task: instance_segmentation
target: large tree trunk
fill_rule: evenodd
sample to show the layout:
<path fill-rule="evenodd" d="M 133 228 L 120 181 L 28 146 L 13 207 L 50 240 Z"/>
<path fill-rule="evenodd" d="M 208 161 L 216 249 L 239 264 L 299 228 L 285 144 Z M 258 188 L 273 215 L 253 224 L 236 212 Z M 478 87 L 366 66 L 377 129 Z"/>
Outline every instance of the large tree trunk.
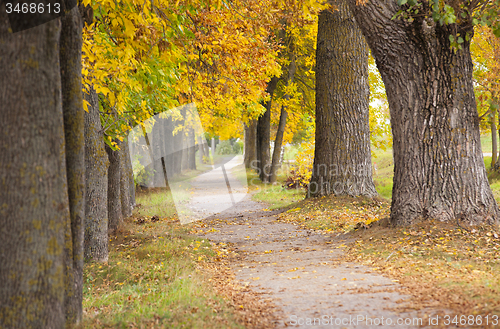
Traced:
<path fill-rule="evenodd" d="M 372 177 L 369 120 L 368 50 L 364 38 L 344 0 L 337 3 L 338 10 L 334 12 L 328 11 L 321 12 L 319 18 L 316 57 L 316 121 L 315 152 L 311 181 L 309 185 L 308 196 L 317 196 L 333 194 L 357 196 L 362 195 L 372 197 L 377 194 Z"/>
<path fill-rule="evenodd" d="M 245 167 L 248 168 L 256 169 L 257 151 L 256 145 L 257 125 L 257 120 L 254 119 L 249 121 L 248 125 L 245 124 L 245 152 L 244 159 Z"/>
<path fill-rule="evenodd" d="M 108 169 L 109 165 L 108 156 L 106 152 L 100 117 L 98 98 L 96 91 L 89 85 L 85 98 L 89 102 L 88 113 L 85 113 L 85 161 L 86 171 L 85 178 L 86 184 L 84 250 L 84 254 L 85 260 L 94 260 L 100 262 L 107 262 L 108 258 L 108 203 L 107 199 L 108 195 Z"/>
<path fill-rule="evenodd" d="M 84 115 L 82 97 L 81 55 L 82 51 L 82 19 L 78 7 L 74 6 L 66 15 L 61 16 L 60 55 L 60 61 L 65 139 L 66 161 L 70 217 L 70 225 L 66 239 L 65 251 L 66 257 L 65 261 L 66 279 L 65 301 L 66 321 L 67 325 L 73 325 L 79 323 L 82 318 L 83 279 L 83 251 L 85 207 L 85 166 Z M 71 8 L 71 1 L 65 1 L 66 7 Z"/>
<path fill-rule="evenodd" d="M 433 219 L 449 222 L 463 221 L 468 224 L 493 223 L 498 221 L 499 210 L 494 199 L 488 182 L 481 149 L 478 117 L 472 81 L 472 65 L 468 40 L 463 42 L 462 49 L 455 52 L 450 46 L 450 34 L 457 31 L 463 36 L 472 31 L 471 23 L 465 18 L 460 24 L 441 25 L 422 15 L 415 16 L 413 22 L 391 18 L 401 9 L 394 0 L 372 0 L 363 5 L 356 5 L 356 0 L 349 0 L 354 15 L 370 46 L 385 85 L 390 109 L 393 139 L 394 173 L 391 213 L 391 223 L 398 225 L 410 224 L 420 220 Z M 427 7 L 420 10 L 425 13 Z"/>
<path fill-rule="evenodd" d="M 120 191 L 120 151 L 113 151 L 107 144 L 105 148 L 108 155 L 109 162 L 108 173 L 108 219 L 108 229 L 110 233 L 114 233 L 118 228 L 121 224 L 123 219 L 121 206 Z"/>
<path fill-rule="evenodd" d="M 0 105 L 1 110 L 0 133 L 0 328 L 65 328 L 65 250 L 70 222 L 64 139 L 64 131 L 58 46 L 61 25 L 59 19 L 16 33 L 9 32 L 7 16 L 2 9 L 0 16 Z"/>
<path fill-rule="evenodd" d="M 266 91 L 270 96 L 270 99 L 262 104 L 266 108 L 266 112 L 262 116 L 258 118 L 257 125 L 257 137 L 256 141 L 258 174 L 262 182 L 267 183 L 269 182 L 270 166 L 270 123 L 272 99 L 274 91 L 277 85 L 278 79 L 277 77 L 273 77 L 268 84 Z"/>

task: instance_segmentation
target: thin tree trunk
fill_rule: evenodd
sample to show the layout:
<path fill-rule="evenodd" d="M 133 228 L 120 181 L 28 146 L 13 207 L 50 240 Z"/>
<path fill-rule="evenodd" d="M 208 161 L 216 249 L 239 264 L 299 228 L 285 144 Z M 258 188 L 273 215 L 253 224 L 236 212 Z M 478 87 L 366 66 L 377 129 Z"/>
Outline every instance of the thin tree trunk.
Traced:
<path fill-rule="evenodd" d="M 317 196 L 333 194 L 357 196 L 362 195 L 372 197 L 377 195 L 372 176 L 369 124 L 368 48 L 345 0 L 338 1 L 336 12 L 324 11 L 320 13 L 318 27 L 316 77 L 316 121 L 315 152 L 312 176 L 308 191 L 308 196 Z"/>
<path fill-rule="evenodd" d="M 272 160 L 270 180 L 270 183 L 275 183 L 277 180 L 277 173 L 280 166 L 280 162 L 281 150 L 283 142 L 283 137 L 285 129 L 287 117 L 288 114 L 285 106 L 282 106 L 280 116 L 278 127 L 275 139 Z"/>
<path fill-rule="evenodd" d="M 108 155 L 109 162 L 108 173 L 108 229 L 110 233 L 114 233 L 118 228 L 121 224 L 123 219 L 121 206 L 120 191 L 120 151 L 113 151 L 107 144 L 105 148 Z"/>
<path fill-rule="evenodd" d="M 281 151 L 283 142 L 283 138 L 288 114 L 285 106 L 282 106 L 280 116 L 278 127 L 275 139 L 272 160 L 270 180 L 271 183 L 275 183 L 277 179 L 277 172 L 281 165 L 280 161 L 281 159 Z M 290 62 L 288 70 L 288 75 L 286 84 L 288 85 L 293 82 L 296 71 L 295 47 L 293 43 L 289 46 L 290 58 Z M 284 97 L 285 101 L 290 99 L 290 95 L 285 95 Z"/>
<path fill-rule="evenodd" d="M 0 328 L 65 328 L 65 253 L 66 237 L 72 235 L 68 230 L 70 219 L 64 140 L 64 131 L 58 46 L 60 31 L 60 21 L 56 19 L 30 29 L 15 33 L 8 32 L 9 25 L 5 10 L 0 10 L 0 109 L 1 114 L 0 129 L 0 241 Z"/>
<path fill-rule="evenodd" d="M 203 138 L 204 137 L 200 135 L 198 140 L 199 140 L 198 148 L 199 154 L 199 158 L 200 164 L 202 164 L 204 163 L 203 159 L 204 153 Z"/>
<path fill-rule="evenodd" d="M 172 130 L 171 137 L 169 137 L 172 141 L 172 154 L 171 156 L 173 160 L 174 170 L 174 175 L 178 175 L 181 173 L 182 169 L 182 131 L 177 131 L 175 135 L 174 136 L 173 132 L 177 125 L 181 125 L 183 124 L 179 121 L 172 121 Z"/>
<path fill-rule="evenodd" d="M 132 209 L 130 201 L 130 190 L 129 192 L 130 184 L 130 172 L 127 163 L 131 162 L 130 161 L 128 142 L 129 141 L 125 140 L 121 142 L 120 157 L 120 194 L 122 214 L 123 218 L 129 218 L 132 214 Z"/>
<path fill-rule="evenodd" d="M 66 15 L 61 16 L 60 55 L 60 61 L 65 139 L 67 184 L 69 200 L 70 222 L 69 233 L 66 237 L 65 251 L 66 257 L 65 261 L 66 279 L 65 301 L 66 325 L 71 326 L 81 322 L 82 318 L 83 278 L 83 251 L 85 207 L 85 164 L 84 115 L 82 97 L 81 55 L 82 49 L 82 19 L 78 7 L 74 6 Z M 65 0 L 65 4 L 68 9 L 70 4 Z"/>
<path fill-rule="evenodd" d="M 189 150 L 188 157 L 189 169 L 192 170 L 196 170 L 196 151 L 195 134 L 193 129 L 189 127 L 188 134 L 188 142 Z"/>
<path fill-rule="evenodd" d="M 85 94 L 85 98 L 89 102 L 88 113 L 85 113 L 85 163 L 86 169 L 85 180 L 86 184 L 85 215 L 84 252 L 84 256 L 87 261 L 94 260 L 100 262 L 107 262 L 108 258 L 108 204 L 107 200 L 108 190 L 108 169 L 109 165 L 108 156 L 106 152 L 99 111 L 98 97 L 96 92 L 90 85 L 88 88 L 89 94 Z"/>
<path fill-rule="evenodd" d="M 215 153 L 216 149 L 215 142 L 215 138 L 212 137 L 211 141 L 211 145 L 212 157 L 213 162 L 215 162 Z"/>
<path fill-rule="evenodd" d="M 497 156 L 497 160 L 494 167 L 492 167 L 495 171 L 499 171 L 500 169 L 500 161 L 498 161 L 498 157 Z M 498 137 L 500 140 L 500 110 L 498 110 L 497 113 L 499 118 L 498 121 L 499 119 L 498 130 Z M 494 101 L 496 101 L 495 98 Z M 498 104 L 498 102 L 495 103 Z"/>
<path fill-rule="evenodd" d="M 152 159 L 153 163 L 154 174 L 153 181 L 153 186 L 160 186 L 164 182 L 162 162 L 162 157 L 164 156 L 165 152 L 163 140 L 164 132 L 164 119 L 159 117 L 159 115 L 155 115 L 155 122 L 149 135 L 150 137 L 149 141 L 151 144 L 151 150 L 153 155 Z"/>
<path fill-rule="evenodd" d="M 131 159 L 131 155 L 132 153 L 130 149 L 130 143 L 128 139 L 127 138 L 126 145 L 126 151 L 124 151 L 125 170 L 127 179 L 126 184 L 128 185 L 127 189 L 129 193 L 128 192 L 128 196 L 130 211 L 128 217 L 132 215 L 132 211 L 136 204 L 135 201 L 135 187 L 133 169 Z"/>
<path fill-rule="evenodd" d="M 244 159 L 245 167 L 248 168 L 257 169 L 256 163 L 257 157 L 256 137 L 257 133 L 257 120 L 254 119 L 249 121 L 248 125 L 245 125 L 245 155 Z"/>
<path fill-rule="evenodd" d="M 494 168 L 497 162 L 497 157 L 498 153 L 497 148 L 497 131 L 495 121 L 495 117 L 493 117 L 491 123 L 492 144 L 492 155 L 491 168 Z"/>
<path fill-rule="evenodd" d="M 180 132 L 182 135 L 182 152 L 181 154 L 182 158 L 181 167 L 181 171 L 184 171 L 189 169 L 189 150 L 188 137 L 185 131 L 183 130 L 184 131 Z"/>
<path fill-rule="evenodd" d="M 262 182 L 267 183 L 269 182 L 270 168 L 270 123 L 272 99 L 274 91 L 277 85 L 278 79 L 277 77 L 273 77 L 268 84 L 266 91 L 270 96 L 270 100 L 262 104 L 266 108 L 266 112 L 262 116 L 258 118 L 257 125 L 257 139 L 256 143 L 257 153 L 257 159 L 258 173 L 260 178 Z"/>
<path fill-rule="evenodd" d="M 450 34 L 458 30 L 462 36 L 472 32 L 472 24 L 466 19 L 457 24 L 443 26 L 420 14 L 413 17 L 413 22 L 391 18 L 402 8 L 393 0 L 370 1 L 363 5 L 357 5 L 355 0 L 349 0 L 354 15 L 370 46 L 385 85 L 390 110 L 393 139 L 394 177 L 391 212 L 391 223 L 398 225 L 406 225 L 422 220 L 432 219 L 455 223 L 461 221 L 467 224 L 498 223 L 499 212 L 488 182 L 480 144 L 479 124 L 472 80 L 472 63 L 468 40 L 463 41 L 461 50 L 455 51 L 450 46 Z M 424 5 L 420 11 L 431 12 Z"/>

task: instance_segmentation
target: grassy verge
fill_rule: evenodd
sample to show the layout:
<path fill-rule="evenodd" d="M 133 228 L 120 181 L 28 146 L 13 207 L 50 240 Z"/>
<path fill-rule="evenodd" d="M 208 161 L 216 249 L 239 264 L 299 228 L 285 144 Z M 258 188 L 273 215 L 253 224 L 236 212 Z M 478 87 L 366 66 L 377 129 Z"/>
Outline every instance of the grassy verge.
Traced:
<path fill-rule="evenodd" d="M 296 207 L 280 215 L 281 220 L 298 223 L 309 228 L 335 233 L 346 233 L 353 238 L 354 242 L 346 248 L 345 260 L 359 262 L 372 267 L 406 286 L 414 297 L 411 301 L 411 307 L 417 309 L 431 307 L 451 310 L 455 314 L 480 315 L 500 315 L 500 244 L 498 228 L 487 226 L 471 228 L 463 228 L 459 226 L 434 222 L 429 222 L 402 228 L 393 228 L 388 225 L 389 203 L 383 199 L 373 200 L 362 198 L 336 197 L 326 197 L 301 201 Z"/>
<path fill-rule="evenodd" d="M 394 166 L 393 162 L 392 149 L 384 150 L 379 149 L 374 151 L 374 158 L 372 159 L 373 165 L 373 179 L 378 193 L 383 197 L 387 199 L 391 199 L 392 195 L 393 179 Z"/>
<path fill-rule="evenodd" d="M 394 165 L 392 155 L 392 149 L 385 150 L 375 149 L 373 161 L 374 167 L 374 172 L 373 177 L 376 188 L 379 194 L 386 199 L 391 199 L 392 195 L 393 179 Z M 484 159 L 485 167 L 489 173 L 488 178 L 496 201 L 500 204 L 500 174 L 491 172 L 491 156 L 485 156 Z M 483 152 L 487 153 L 491 153 L 491 135 L 481 135 L 481 144 Z"/>
<path fill-rule="evenodd" d="M 244 184 L 246 179 L 248 186 L 249 192 L 253 193 L 252 198 L 255 201 L 263 202 L 268 204 L 270 209 L 277 209 L 289 207 L 299 201 L 304 199 L 306 193 L 304 189 L 287 189 L 283 187 L 285 181 L 288 175 L 288 170 L 285 166 L 280 172 L 277 178 L 277 183 L 275 184 L 262 183 L 255 170 L 250 169 L 246 169 L 241 165 L 231 172 Z"/>
<path fill-rule="evenodd" d="M 207 268 L 215 269 L 223 254 L 219 247 L 210 243 L 206 240 L 189 235 L 189 227 L 180 225 L 176 219 L 172 200 L 165 197 L 165 191 L 153 190 L 137 195 L 137 202 L 143 205 L 134 212 L 134 216 L 126 220 L 120 232 L 111 238 L 109 244 L 109 259 L 107 263 L 87 263 L 84 270 L 84 318 L 81 328 L 111 327 L 119 328 L 242 328 L 241 317 L 237 316 L 231 301 L 225 300 L 211 282 L 214 278 L 217 270 L 208 271 Z M 158 219 L 151 220 L 153 215 L 158 215 Z"/>

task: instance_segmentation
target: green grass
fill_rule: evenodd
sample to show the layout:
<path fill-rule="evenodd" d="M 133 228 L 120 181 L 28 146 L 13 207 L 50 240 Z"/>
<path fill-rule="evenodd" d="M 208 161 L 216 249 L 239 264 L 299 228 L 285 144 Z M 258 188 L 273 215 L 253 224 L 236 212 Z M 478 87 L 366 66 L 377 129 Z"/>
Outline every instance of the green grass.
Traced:
<path fill-rule="evenodd" d="M 378 149 L 373 151 L 374 155 L 372 160 L 373 164 L 373 177 L 376 188 L 378 193 L 383 197 L 387 199 L 391 199 L 392 195 L 393 179 L 394 166 L 393 162 L 392 149 L 382 150 Z"/>
<path fill-rule="evenodd" d="M 243 328 L 236 321 L 233 308 L 214 291 L 199 263 L 216 257 L 213 248 L 207 240 L 188 235 L 188 227 L 179 225 L 174 214 L 175 207 L 165 191 L 154 189 L 140 194 L 136 197 L 142 204 L 126 222 L 117 235 L 111 238 L 109 245 L 109 259 L 107 263 L 87 263 L 84 269 L 84 294 L 83 298 L 84 318 L 80 328 L 112 327 L 119 328 Z M 154 223 L 149 220 L 142 224 L 137 223 L 136 218 L 150 218 L 154 215 L 160 215 L 160 220 Z"/>
<path fill-rule="evenodd" d="M 287 145 L 289 146 L 285 146 L 284 156 L 283 156 L 285 161 L 290 160 L 294 160 L 297 154 L 300 150 L 300 146 L 298 145 Z"/>
<path fill-rule="evenodd" d="M 289 172 L 285 165 L 279 173 L 276 184 L 263 184 L 255 171 L 251 169 L 246 169 L 242 166 L 238 166 L 233 169 L 232 172 L 236 177 L 243 184 L 247 183 L 249 191 L 253 194 L 252 199 L 256 201 L 268 203 L 270 209 L 279 209 L 288 207 L 304 199 L 305 197 L 305 190 L 301 189 L 287 189 L 283 187 Z"/>
<path fill-rule="evenodd" d="M 485 135 L 481 135 L 481 142 L 482 152 L 485 153 L 492 153 L 492 138 L 491 134 L 483 134 Z"/>
<path fill-rule="evenodd" d="M 269 209 L 279 209 L 289 207 L 298 202 L 304 199 L 306 194 L 305 190 L 301 189 L 287 189 L 280 185 L 262 185 L 257 193 L 253 196 L 253 200 L 264 202 L 269 204 Z"/>
<path fill-rule="evenodd" d="M 379 194 L 386 199 L 391 199 L 392 195 L 393 179 L 393 173 L 394 167 L 392 155 L 392 149 L 385 150 L 375 149 L 373 153 L 375 155 L 372 160 L 377 169 L 374 173 L 373 177 L 376 188 Z M 495 198 L 500 205 L 500 175 L 490 171 L 491 159 L 491 155 L 484 158 L 485 167 L 489 173 L 489 181 Z M 491 153 L 491 134 L 481 136 L 481 145 L 484 153 Z"/>

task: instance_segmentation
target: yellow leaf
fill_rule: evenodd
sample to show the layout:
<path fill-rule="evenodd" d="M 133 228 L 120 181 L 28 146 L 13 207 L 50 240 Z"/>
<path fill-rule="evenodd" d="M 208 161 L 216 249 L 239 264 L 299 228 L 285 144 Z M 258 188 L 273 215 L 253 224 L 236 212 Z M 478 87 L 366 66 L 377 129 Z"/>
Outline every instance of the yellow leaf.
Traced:
<path fill-rule="evenodd" d="M 83 106 L 84 110 L 88 113 L 89 111 L 88 112 L 88 107 L 90 104 L 89 102 L 84 99 L 82 100 L 83 102 Z"/>

